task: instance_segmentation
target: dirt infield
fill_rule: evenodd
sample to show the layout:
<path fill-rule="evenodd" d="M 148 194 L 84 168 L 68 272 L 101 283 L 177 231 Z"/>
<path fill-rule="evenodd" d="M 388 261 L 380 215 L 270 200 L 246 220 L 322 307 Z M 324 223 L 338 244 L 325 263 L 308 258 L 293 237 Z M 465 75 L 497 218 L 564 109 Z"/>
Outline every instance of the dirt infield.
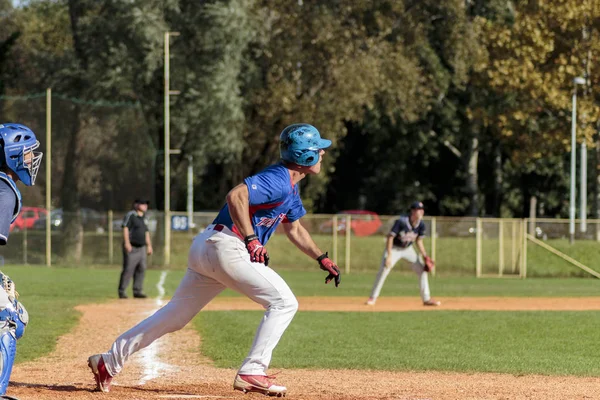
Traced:
<path fill-rule="evenodd" d="M 113 389 L 109 394 L 94 392 L 93 379 L 86 362 L 88 355 L 105 350 L 119 334 L 154 311 L 159 306 L 157 301 L 131 299 L 115 301 L 105 304 L 77 307 L 82 314 L 81 322 L 72 332 L 59 339 L 56 351 L 47 357 L 36 361 L 17 365 L 14 369 L 7 394 L 25 400 L 92 399 L 249 399 L 263 399 L 263 395 L 234 392 L 231 387 L 236 370 L 215 368 L 198 350 L 201 338 L 189 326 L 180 331 L 164 337 L 130 359 L 123 373 L 114 379 Z M 517 376 L 508 374 L 478 373 L 473 374 L 438 372 L 394 372 L 339 370 L 284 370 L 279 373 L 277 382 L 287 386 L 290 399 L 329 399 L 344 400 L 367 399 L 401 399 L 406 400 L 447 399 L 600 399 L 600 378 L 557 377 L 547 376 Z M 600 310 L 600 298 L 441 298 L 443 304 L 441 308 L 424 308 L 434 312 L 441 309 L 464 310 Z M 375 307 L 363 306 L 364 298 L 325 298 L 310 297 L 299 299 L 301 310 L 354 311 L 407 311 L 424 309 L 416 298 L 382 298 Z M 206 310 L 245 309 L 261 309 L 243 298 L 220 298 L 210 304 Z"/>

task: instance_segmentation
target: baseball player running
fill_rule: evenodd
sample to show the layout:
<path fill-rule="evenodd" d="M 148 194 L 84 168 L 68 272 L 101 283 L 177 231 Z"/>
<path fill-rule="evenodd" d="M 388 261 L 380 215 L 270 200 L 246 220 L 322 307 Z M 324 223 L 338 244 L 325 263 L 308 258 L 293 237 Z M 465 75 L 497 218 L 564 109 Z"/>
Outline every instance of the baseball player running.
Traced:
<path fill-rule="evenodd" d="M 328 273 L 324 283 L 334 280 L 337 288 L 340 282 L 340 270 L 314 242 L 299 220 L 306 213 L 299 195 L 299 182 L 308 175 L 320 173 L 323 150 L 331 145 L 331 141 L 321 138 L 317 129 L 309 124 L 294 124 L 285 128 L 280 135 L 280 148 L 281 162 L 270 166 L 257 174 L 247 178 L 228 193 L 226 203 L 212 223 L 194 239 L 189 252 L 187 272 L 169 303 L 154 314 L 117 338 L 108 352 L 89 357 L 88 364 L 94 375 L 98 390 L 109 392 L 112 377 L 121 372 L 128 357 L 167 333 L 181 329 L 207 304 L 227 287 L 238 291 L 264 307 L 266 311 L 257 330 L 252 346 L 235 377 L 233 388 L 245 392 L 258 392 L 272 396 L 285 396 L 286 387 L 273 384 L 267 373 L 273 351 L 298 309 L 298 302 L 285 281 L 269 266 L 269 256 L 265 245 L 281 222 L 289 239 L 303 252 L 317 261 L 322 269 Z"/>
<path fill-rule="evenodd" d="M 35 151 L 40 145 L 34 133 L 26 126 L 18 124 L 7 123 L 0 125 L 0 245 L 6 245 L 9 237 L 10 225 L 18 217 L 22 205 L 20 192 L 15 182 L 21 180 L 25 185 L 30 186 L 34 184 L 43 153 Z M 5 395 L 16 354 L 16 341 L 22 337 L 28 321 L 28 314 L 25 308 L 17 299 L 18 295 L 16 291 L 14 282 L 6 275 L 0 271 L 0 398 L 12 398 Z"/>
<path fill-rule="evenodd" d="M 427 255 L 423 242 L 423 238 L 425 235 L 425 225 L 422 220 L 424 213 L 424 208 L 422 202 L 417 201 L 412 204 L 410 208 L 410 214 L 401 216 L 394 224 L 387 237 L 386 246 L 382 259 L 381 265 L 372 290 L 370 298 L 366 302 L 367 305 L 375 305 L 386 278 L 396 263 L 401 259 L 405 259 L 412 264 L 412 268 L 419 277 L 420 293 L 424 306 L 438 306 L 442 303 L 431 298 L 429 289 L 428 274 L 434 268 L 435 264 L 433 260 Z M 412 245 L 415 241 L 423 260 L 421 261 Z"/>

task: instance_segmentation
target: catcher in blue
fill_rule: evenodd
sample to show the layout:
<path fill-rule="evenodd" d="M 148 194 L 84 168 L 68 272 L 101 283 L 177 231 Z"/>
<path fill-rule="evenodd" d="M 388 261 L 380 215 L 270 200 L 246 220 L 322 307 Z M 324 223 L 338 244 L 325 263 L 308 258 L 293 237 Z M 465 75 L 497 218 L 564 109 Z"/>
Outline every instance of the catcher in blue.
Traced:
<path fill-rule="evenodd" d="M 423 202 L 417 201 L 410 206 L 410 215 L 402 215 L 394 224 L 387 237 L 385 250 L 382 258 L 381 265 L 372 290 L 370 298 L 366 302 L 367 305 L 375 305 L 386 278 L 394 266 L 400 259 L 404 259 L 411 263 L 412 269 L 419 276 L 420 293 L 424 306 L 438 306 L 442 303 L 431 298 L 428 279 L 428 273 L 432 271 L 435 266 L 434 261 L 428 256 L 423 243 L 423 238 L 425 235 L 425 225 L 422 220 L 424 213 Z M 422 261 L 413 247 L 414 242 L 422 257 Z"/>
<path fill-rule="evenodd" d="M 332 142 L 320 137 L 318 130 L 310 124 L 293 124 L 284 129 L 280 136 L 280 150 L 281 162 L 270 166 L 245 180 L 230 191 L 225 204 L 213 222 L 193 240 L 189 253 L 187 271 L 169 303 L 154 314 L 118 337 L 107 352 L 90 356 L 88 362 L 100 391 L 108 392 L 113 377 L 120 373 L 129 357 L 165 334 L 181 329 L 216 296 L 226 288 L 230 288 L 248 297 L 265 308 L 265 313 L 259 325 L 250 351 L 235 376 L 233 388 L 243 392 L 256 392 L 271 396 L 285 396 L 288 388 L 273 383 L 267 373 L 273 351 L 298 309 L 298 302 L 288 285 L 269 265 L 270 259 L 265 245 L 281 222 L 289 240 L 304 253 L 315 260 L 326 273 L 325 284 L 334 281 L 336 288 L 340 283 L 340 270 L 315 243 L 299 221 L 306 213 L 299 194 L 299 182 L 307 176 L 319 174 L 323 155 Z"/>
<path fill-rule="evenodd" d="M 40 146 L 34 133 L 26 126 L 18 124 L 7 123 L 0 125 L 0 245 L 6 245 L 8 241 L 10 225 L 17 217 L 21 209 L 21 195 L 15 182 L 20 180 L 27 186 L 33 186 L 41 161 L 42 153 L 34 151 Z M 17 300 L 18 294 L 15 290 L 15 284 L 8 276 L 0 272 L 0 397 L 8 399 L 12 397 L 5 396 L 16 352 L 16 341 L 21 338 L 28 322 L 28 314 L 22 304 Z"/>

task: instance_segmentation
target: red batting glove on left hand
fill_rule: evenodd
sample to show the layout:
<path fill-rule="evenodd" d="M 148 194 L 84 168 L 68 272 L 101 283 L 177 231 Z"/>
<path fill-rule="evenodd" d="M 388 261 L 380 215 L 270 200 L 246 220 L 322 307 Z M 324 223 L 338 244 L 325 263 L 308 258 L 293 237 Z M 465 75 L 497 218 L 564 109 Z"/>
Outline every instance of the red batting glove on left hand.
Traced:
<path fill-rule="evenodd" d="M 328 257 L 328 253 L 324 253 L 324 254 L 317 258 L 321 269 L 329 273 L 325 280 L 326 285 L 333 279 L 335 280 L 335 286 L 338 287 L 340 283 L 341 279 L 341 273 L 337 265 Z"/>
<path fill-rule="evenodd" d="M 269 256 L 266 249 L 259 240 L 257 235 L 253 234 L 248 236 L 244 239 L 247 249 L 250 255 L 250 260 L 253 262 L 263 263 L 268 267 L 269 260 Z"/>

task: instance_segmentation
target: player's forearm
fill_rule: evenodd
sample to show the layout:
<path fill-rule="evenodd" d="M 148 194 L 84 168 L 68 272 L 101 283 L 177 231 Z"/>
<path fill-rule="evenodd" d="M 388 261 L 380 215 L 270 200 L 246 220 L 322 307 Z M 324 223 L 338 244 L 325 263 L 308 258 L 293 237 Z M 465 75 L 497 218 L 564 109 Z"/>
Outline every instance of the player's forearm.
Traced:
<path fill-rule="evenodd" d="M 146 232 L 145 235 L 145 242 L 147 247 L 152 247 L 151 240 L 151 238 L 149 232 Z"/>
<path fill-rule="evenodd" d="M 124 227 L 123 230 L 123 235 L 124 243 L 126 246 L 130 245 L 129 230 L 127 227 Z"/>
<path fill-rule="evenodd" d="M 391 254 L 393 247 L 393 240 L 394 240 L 393 236 L 388 236 L 387 239 L 386 244 L 386 248 L 387 254 Z"/>
<path fill-rule="evenodd" d="M 425 257 L 427 256 L 427 252 L 426 252 L 424 244 L 422 239 L 418 239 L 417 242 L 417 246 L 419 250 L 419 251 L 423 257 Z"/>
<path fill-rule="evenodd" d="M 229 208 L 229 212 L 232 220 L 242 236 L 243 237 L 250 235 L 255 234 L 249 215 L 249 198 L 247 186 L 243 183 L 242 183 L 231 190 L 228 194 L 226 200 Z"/>
<path fill-rule="evenodd" d="M 316 259 L 324 253 L 316 244 L 306 229 L 298 223 L 296 226 L 286 232 L 289 239 L 296 247 L 311 258 Z"/>

